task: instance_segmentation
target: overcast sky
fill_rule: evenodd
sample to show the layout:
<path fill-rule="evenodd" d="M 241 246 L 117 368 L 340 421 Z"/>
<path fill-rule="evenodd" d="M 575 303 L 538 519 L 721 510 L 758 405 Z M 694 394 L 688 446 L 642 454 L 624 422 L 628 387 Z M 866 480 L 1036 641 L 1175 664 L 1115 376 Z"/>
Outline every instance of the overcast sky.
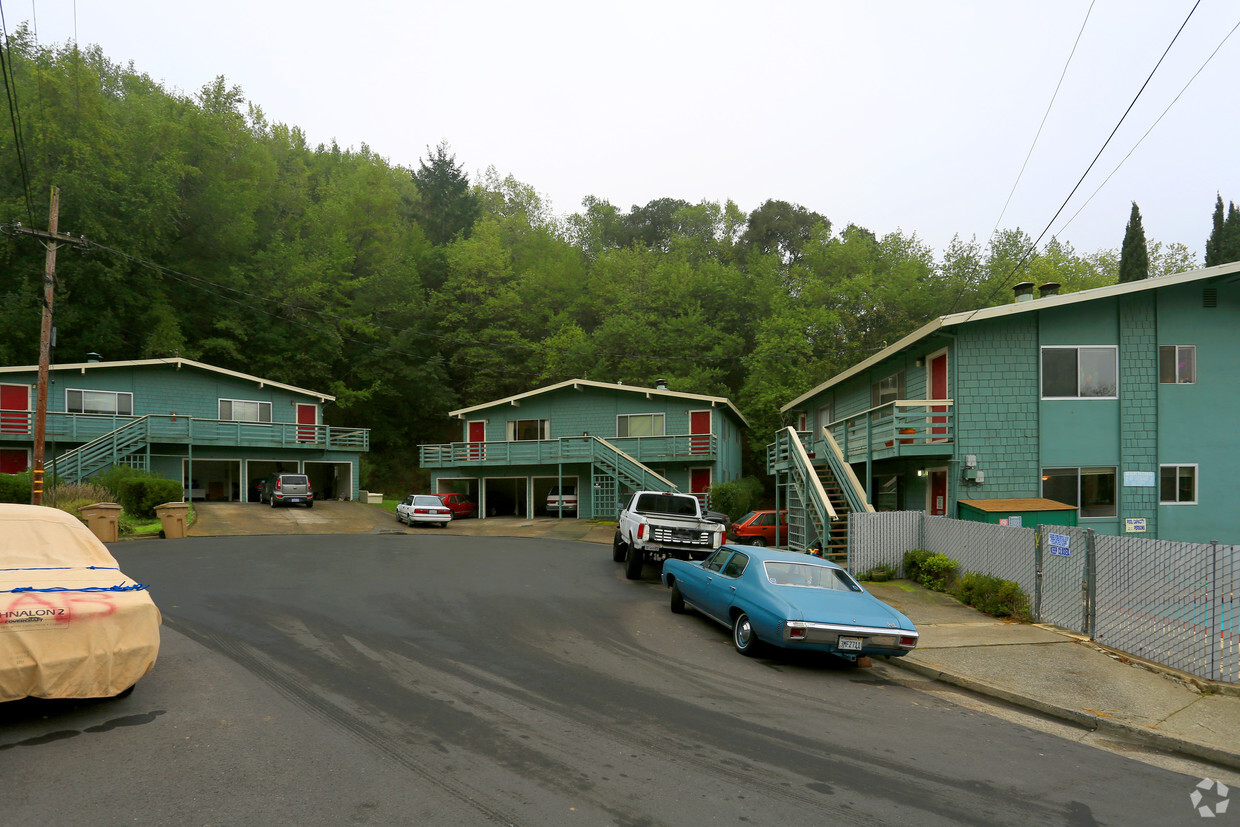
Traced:
<path fill-rule="evenodd" d="M 1095 0 L 936 2 L 677 2 L 422 2 L 238 0 L 10 0 L 3 6 L 9 32 L 31 20 L 41 43 L 99 44 L 108 57 L 190 95 L 221 74 L 273 120 L 301 126 L 312 143 L 366 144 L 394 164 L 414 168 L 429 146 L 445 139 L 471 176 L 491 165 L 540 191 L 562 215 L 579 210 L 582 197 L 593 194 L 626 210 L 658 197 L 735 202 L 747 213 L 770 197 L 795 202 L 826 215 L 837 229 L 852 221 L 881 234 L 902 228 L 941 252 L 955 234 L 986 240 L 997 223 L 1039 236 L 1096 155 L 1193 7 L 1193 0 Z M 1105 152 L 1050 231 L 1083 253 L 1120 246 L 1132 201 L 1139 203 L 1148 240 L 1185 243 L 1201 259 L 1216 195 L 1240 203 L 1240 109 L 1236 85 L 1240 32 L 1229 39 L 1195 80 L 1188 82 L 1240 20 L 1235 0 L 1203 0 Z M 1010 205 L 1002 212 L 1066 65 L 1067 74 Z M 1187 84 L 1187 90 L 1134 152 L 1133 148 Z"/>

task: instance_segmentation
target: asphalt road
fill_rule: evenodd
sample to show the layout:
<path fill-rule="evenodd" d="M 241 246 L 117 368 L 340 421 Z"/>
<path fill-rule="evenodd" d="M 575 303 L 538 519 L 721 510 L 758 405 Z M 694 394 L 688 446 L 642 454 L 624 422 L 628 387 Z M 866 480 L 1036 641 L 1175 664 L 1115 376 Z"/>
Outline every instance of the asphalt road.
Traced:
<path fill-rule="evenodd" d="M 988 714 L 894 680 L 891 666 L 863 669 L 816 657 L 743 658 L 733 651 L 727 631 L 696 615 L 672 615 L 658 581 L 627 582 L 604 546 L 564 541 L 466 537 L 419 532 L 407 535 L 224 537 L 113 545 L 125 573 L 148 584 L 165 617 L 163 648 L 156 668 L 127 699 L 97 703 L 16 702 L 0 708 L 0 825 L 92 822 L 98 824 L 779 824 L 1167 824 L 1197 820 L 1187 799 L 1199 777 L 1172 772 Z"/>

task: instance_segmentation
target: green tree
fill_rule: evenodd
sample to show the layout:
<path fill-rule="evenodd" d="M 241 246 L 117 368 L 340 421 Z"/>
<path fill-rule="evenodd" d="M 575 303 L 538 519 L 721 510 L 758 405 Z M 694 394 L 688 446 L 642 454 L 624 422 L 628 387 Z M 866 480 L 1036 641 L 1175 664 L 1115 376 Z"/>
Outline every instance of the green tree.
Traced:
<path fill-rule="evenodd" d="M 420 160 L 419 169 L 412 173 L 421 197 L 417 212 L 418 220 L 430 241 L 436 245 L 445 245 L 458 235 L 469 236 L 482 209 L 478 197 L 471 189 L 468 178 L 449 151 L 449 146 L 445 140 L 431 150 L 428 146 L 427 159 Z"/>
<path fill-rule="evenodd" d="M 1138 206 L 1134 200 L 1122 245 L 1119 272 L 1119 282 L 1124 283 L 1142 280 L 1149 277 L 1149 258 L 1145 235 Z"/>
<path fill-rule="evenodd" d="M 1223 263 L 1221 248 L 1224 230 L 1225 216 L 1223 200 L 1220 193 L 1216 195 L 1216 202 L 1212 217 L 1212 228 L 1205 245 L 1205 266 L 1209 267 Z"/>

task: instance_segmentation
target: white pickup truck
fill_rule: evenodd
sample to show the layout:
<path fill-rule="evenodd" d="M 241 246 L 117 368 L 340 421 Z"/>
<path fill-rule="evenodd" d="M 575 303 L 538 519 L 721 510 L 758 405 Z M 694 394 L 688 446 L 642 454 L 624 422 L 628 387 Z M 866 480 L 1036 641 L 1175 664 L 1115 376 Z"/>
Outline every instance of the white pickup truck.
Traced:
<path fill-rule="evenodd" d="M 721 545 L 725 527 L 704 517 L 698 499 L 692 495 L 672 492 L 638 491 L 632 495 L 620 512 L 618 526 L 613 543 L 613 561 L 625 563 L 625 574 L 628 579 L 640 579 L 644 562 L 661 562 L 670 557 L 681 559 L 703 559 Z"/>

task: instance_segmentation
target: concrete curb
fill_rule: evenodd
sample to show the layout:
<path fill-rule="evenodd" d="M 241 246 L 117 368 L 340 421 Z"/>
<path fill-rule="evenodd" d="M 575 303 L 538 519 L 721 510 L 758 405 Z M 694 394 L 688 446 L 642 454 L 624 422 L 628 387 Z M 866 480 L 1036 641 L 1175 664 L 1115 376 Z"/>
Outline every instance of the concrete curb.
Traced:
<path fill-rule="evenodd" d="M 900 668 L 915 672 L 936 681 L 952 685 L 1096 731 L 1117 734 L 1140 741 L 1163 751 L 1180 753 L 1240 771 L 1240 752 L 1218 749 L 1096 714 L 1048 703 L 981 681 L 952 673 L 902 658 L 894 658 L 886 662 Z"/>

